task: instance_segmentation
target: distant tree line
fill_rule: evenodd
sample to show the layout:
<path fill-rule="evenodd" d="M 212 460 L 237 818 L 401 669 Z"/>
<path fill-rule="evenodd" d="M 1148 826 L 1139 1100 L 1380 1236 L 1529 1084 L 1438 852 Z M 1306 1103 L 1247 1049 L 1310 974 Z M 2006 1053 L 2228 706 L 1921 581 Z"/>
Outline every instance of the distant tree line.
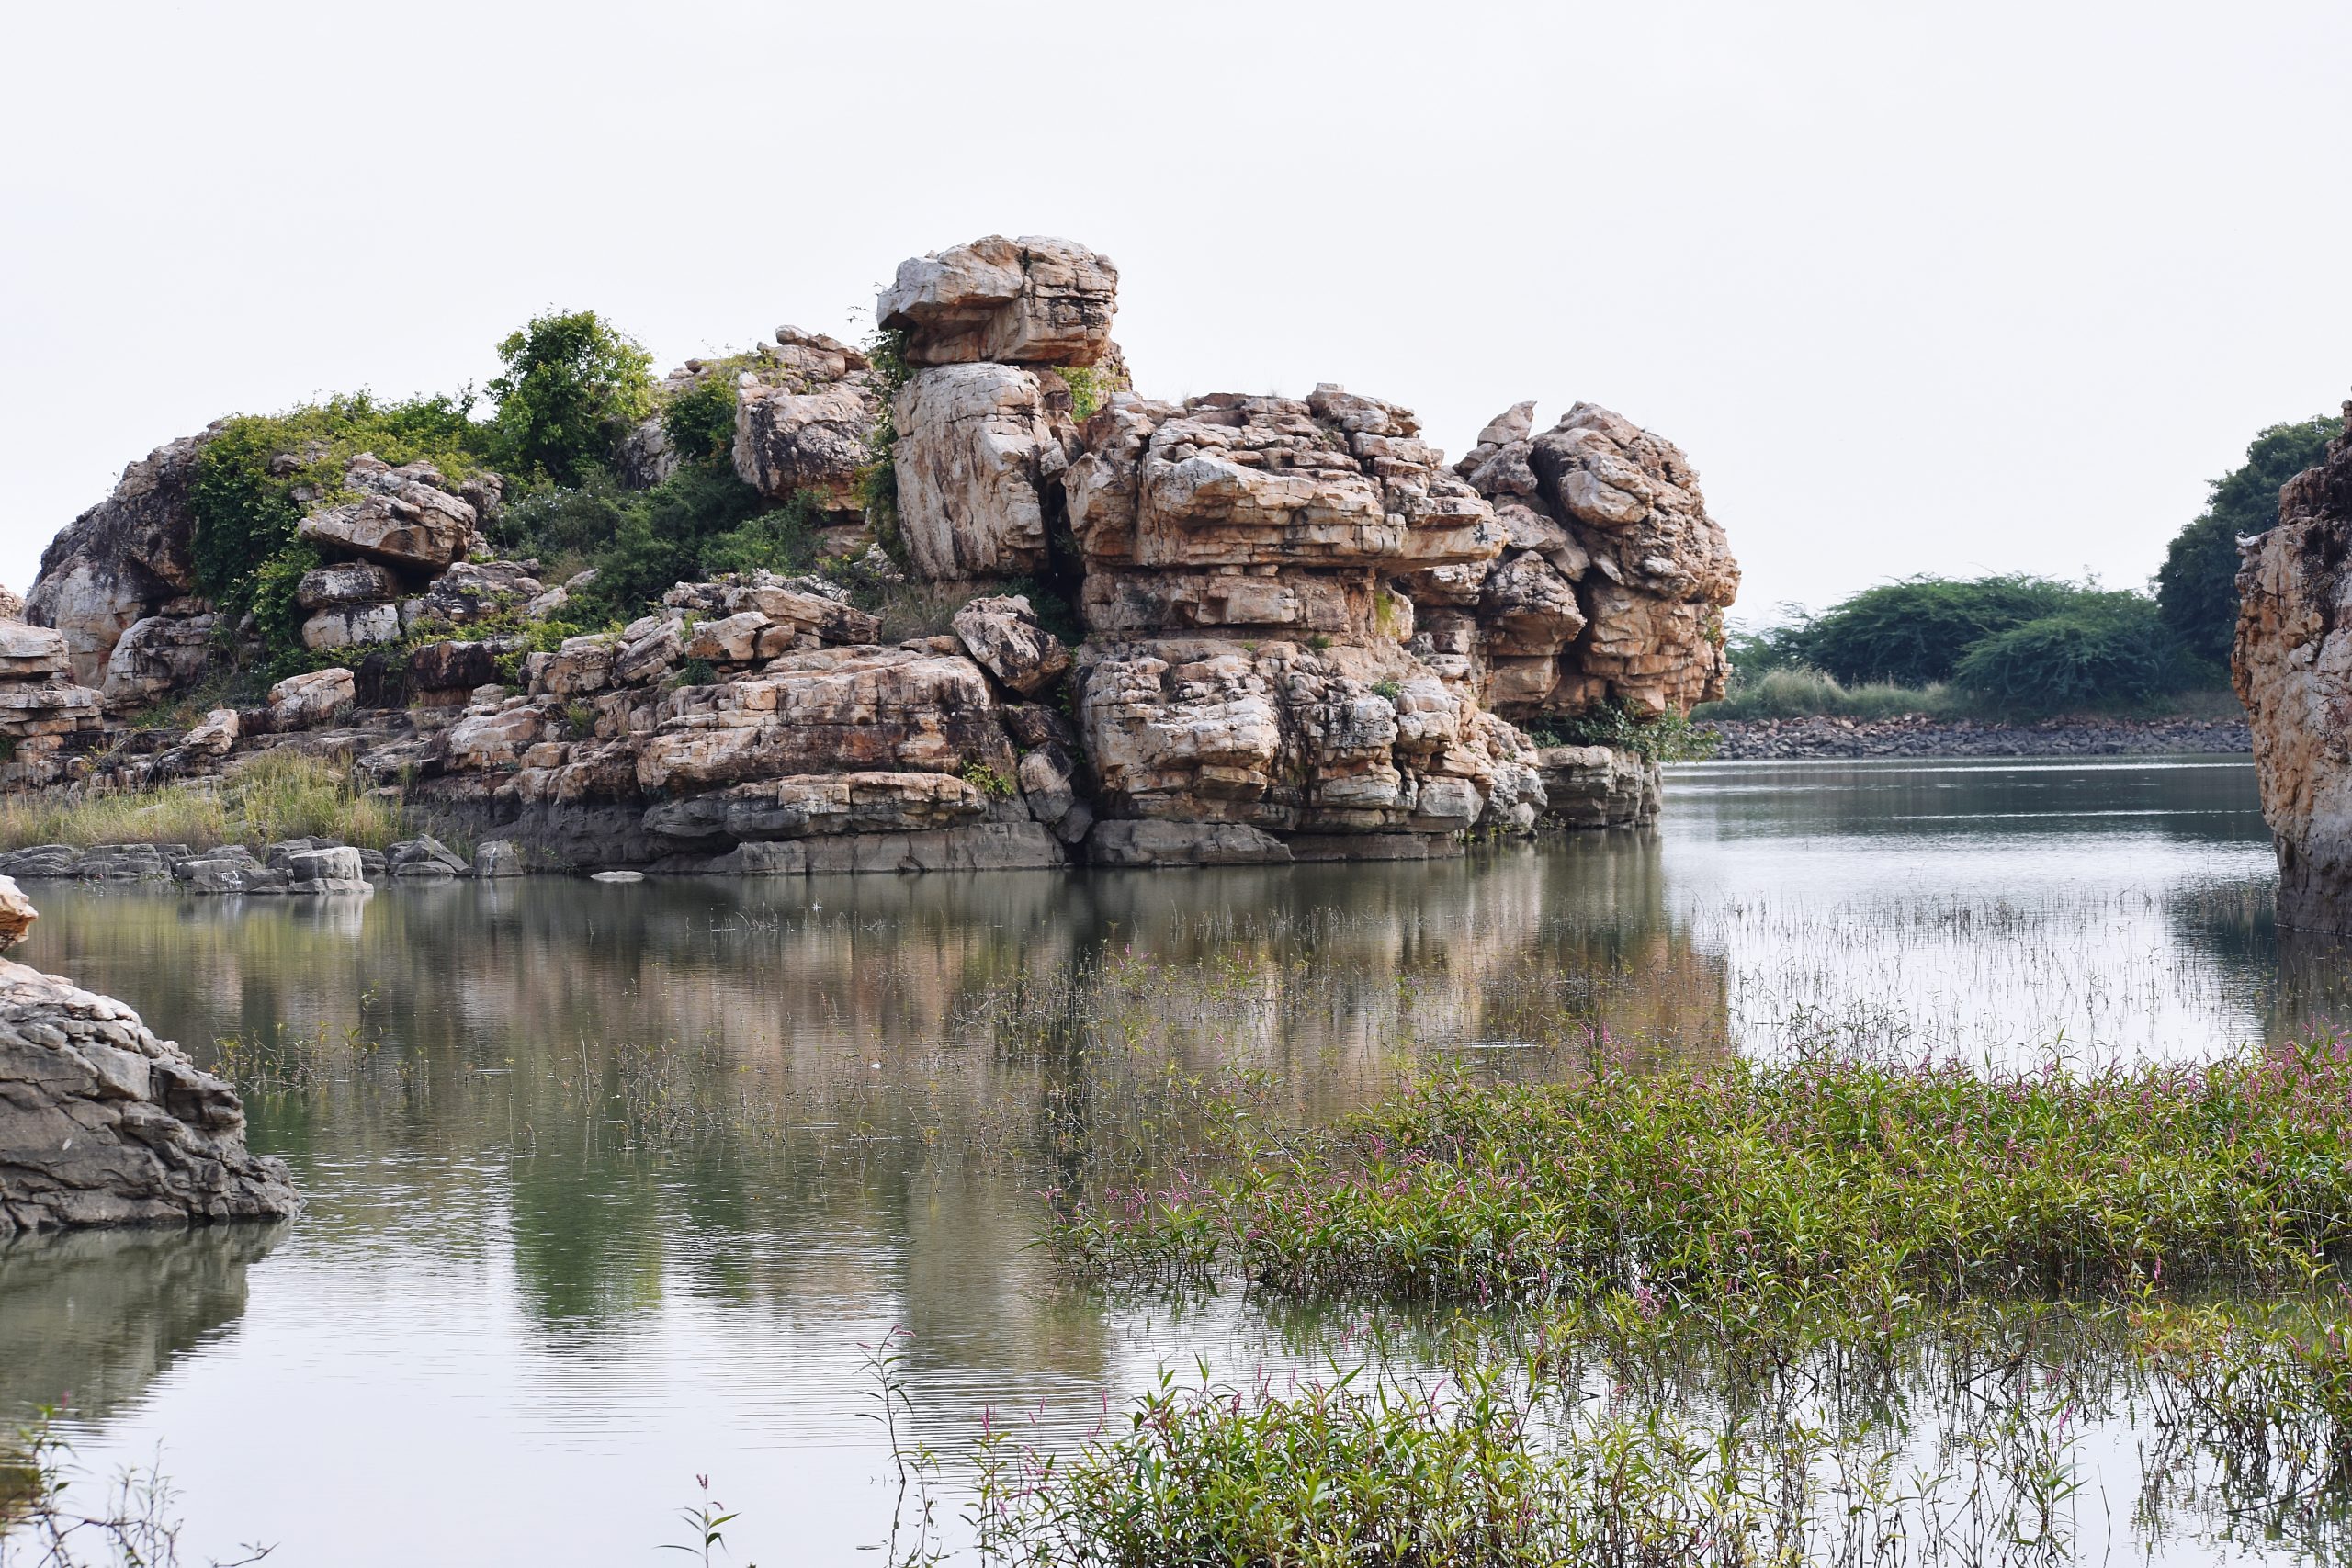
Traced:
<path fill-rule="evenodd" d="M 2245 463 L 2212 482 L 2207 509 L 2175 536 L 2150 593 L 2014 573 L 1962 580 L 1921 575 L 1864 590 L 1817 614 L 1804 614 L 1764 632 L 1734 633 L 1728 644 L 1735 670 L 1730 711 L 1738 711 L 1743 689 L 1759 713 L 1831 702 L 1850 712 L 1869 708 L 1837 700 L 1859 688 L 1943 689 L 1983 709 L 2021 714 L 2144 707 L 2182 691 L 2224 685 L 2237 613 L 2237 540 L 2274 526 L 2282 485 L 2323 457 L 2326 445 L 2344 430 L 2340 417 L 2326 416 L 2265 428 L 2249 446 Z M 1785 700 L 1778 706 L 1755 701 L 1769 677 Z"/>

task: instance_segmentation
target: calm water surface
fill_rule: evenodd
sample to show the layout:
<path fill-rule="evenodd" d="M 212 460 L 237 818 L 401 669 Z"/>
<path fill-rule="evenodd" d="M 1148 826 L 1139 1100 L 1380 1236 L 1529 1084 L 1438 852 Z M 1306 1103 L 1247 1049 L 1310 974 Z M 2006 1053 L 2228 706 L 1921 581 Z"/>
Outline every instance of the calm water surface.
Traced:
<path fill-rule="evenodd" d="M 922 1436 L 953 1447 L 984 1406 L 1034 1419 L 1048 1439 L 1084 1432 L 1170 1359 L 1232 1369 L 1350 1351 L 1345 1330 L 1273 1321 L 1231 1296 L 1184 1309 L 1057 1289 L 1032 1242 L 1045 1190 L 1165 1151 L 1168 1119 L 1237 1066 L 1269 1072 L 1282 1113 L 1327 1119 L 1376 1093 L 1412 1058 L 1461 1054 L 1510 1073 L 1565 1069 L 1599 1032 L 1664 1057 L 1780 1051 L 1824 1040 L 1966 1059 L 2195 1055 L 2304 1029 L 2337 1006 L 2337 953 L 2280 948 L 2268 914 L 2273 861 L 2242 759 L 2085 763 L 1702 765 L 1675 771 L 1663 826 L 1424 865 L 597 885 L 572 881 L 392 889 L 334 906 L 40 886 L 43 919 L 23 959 L 131 1001 L 156 1029 L 252 1082 L 253 1144 L 290 1159 L 311 1211 L 283 1230 L 83 1237 L 0 1250 L 0 1426 L 62 1401 L 87 1461 L 160 1460 L 184 1497 L 198 1555 L 258 1537 L 286 1563 L 650 1562 L 701 1472 L 741 1519 L 735 1562 L 859 1562 L 888 1524 L 887 1461 L 864 1402 L 861 1348 L 902 1325 Z"/>

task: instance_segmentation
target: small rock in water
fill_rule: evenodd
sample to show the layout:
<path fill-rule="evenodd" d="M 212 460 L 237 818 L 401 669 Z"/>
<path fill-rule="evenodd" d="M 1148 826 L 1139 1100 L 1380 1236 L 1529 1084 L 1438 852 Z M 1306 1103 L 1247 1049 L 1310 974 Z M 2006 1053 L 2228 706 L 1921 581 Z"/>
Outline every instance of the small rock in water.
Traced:
<path fill-rule="evenodd" d="M 591 880 L 608 883 L 634 883 L 645 880 L 644 873 L 628 870 L 610 870 L 592 874 Z"/>

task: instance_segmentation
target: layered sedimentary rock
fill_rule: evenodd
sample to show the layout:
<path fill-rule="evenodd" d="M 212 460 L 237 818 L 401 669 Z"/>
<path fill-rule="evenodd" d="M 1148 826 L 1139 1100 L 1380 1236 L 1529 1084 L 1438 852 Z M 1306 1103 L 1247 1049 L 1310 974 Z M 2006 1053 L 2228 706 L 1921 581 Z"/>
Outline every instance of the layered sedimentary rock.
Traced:
<path fill-rule="evenodd" d="M 254 1156 L 244 1146 L 243 1107 L 229 1084 L 197 1068 L 175 1043 L 157 1038 L 128 1006 L 9 960 L 0 959 L 0 1235 L 58 1228 L 284 1217 L 300 1205 L 283 1161 Z M 14 882 L 0 876 L 0 949 L 20 942 L 36 917 Z"/>
<path fill-rule="evenodd" d="M 1489 566 L 1436 570 L 1409 580 L 1430 653 L 1469 660 L 1486 702 L 1508 716 L 1575 715 L 1610 702 L 1640 717 L 1681 711 L 1721 695 L 1726 671 L 1721 615 L 1736 595 L 1738 573 L 1721 529 L 1707 513 L 1695 474 L 1679 447 L 1597 405 L 1578 402 L 1549 432 L 1532 433 L 1532 403 L 1520 403 L 1489 423 L 1455 470 L 1491 503 L 1509 543 Z"/>
<path fill-rule="evenodd" d="M 69 643 L 62 631 L 12 620 L 0 620 L 0 740 L 6 742 L 7 757 L 0 765 L 0 784 L 11 787 L 37 787 L 61 782 L 67 773 L 69 742 L 77 736 L 93 736 L 103 727 L 103 694 L 72 680 Z"/>
<path fill-rule="evenodd" d="M 118 787 L 221 772 L 272 745 L 352 762 L 368 781 L 497 850 L 484 863 L 781 872 L 1064 863 L 1179 864 L 1426 854 L 1474 834 L 1643 819 L 1656 808 L 1656 770 L 1605 749 L 1536 747 L 1510 719 L 1575 715 L 1611 702 L 1640 715 L 1687 707 L 1720 681 L 1719 618 L 1737 577 L 1679 450 L 1589 404 L 1541 434 L 1519 404 L 1451 468 L 1406 408 L 1325 385 L 1305 399 L 1222 394 L 1165 403 L 1135 396 L 1112 333 L 1117 270 L 1070 241 L 990 237 L 908 262 L 876 304 L 900 381 L 842 342 L 787 326 L 753 352 L 684 366 L 613 455 L 626 482 L 643 485 L 722 456 L 769 502 L 816 520 L 831 578 L 757 574 L 676 584 L 626 627 L 548 643 L 590 573 L 551 587 L 536 562 L 478 559 L 499 483 L 357 456 L 299 525 L 323 558 L 296 587 L 304 644 L 340 663 L 280 683 L 260 707 L 217 710 L 183 734 L 111 728 L 96 782 Z M 0 661 L 0 726 L 57 778 L 100 765 L 68 751 L 96 750 L 99 694 L 62 673 L 86 646 L 114 703 L 153 703 L 207 677 L 215 650 L 259 646 L 187 592 L 187 480 L 201 438 L 160 450 L 61 539 L 33 598 L 76 628 Z M 848 596 L 916 579 L 890 613 L 940 615 L 955 632 L 882 645 L 882 620 Z M 213 856 L 189 879 L 213 890 L 272 890 L 295 869 Z M 862 515 L 880 434 L 888 434 L 896 510 Z M 391 870 L 412 877 L 469 874 L 469 862 L 426 844 Z M 1086 636 L 1066 647 L 1070 606 Z"/>
<path fill-rule="evenodd" d="M 1503 546 L 1489 506 L 1443 466 L 1408 410 L 1325 385 L 1306 400 L 1223 394 L 1170 405 L 1122 396 L 1092 418 L 1066 482 L 1070 526 L 1087 566 L 1081 609 L 1094 636 L 1079 654 L 1076 714 L 1100 789 L 1091 842 L 1106 860 L 1209 863 L 1310 852 L 1381 852 L 1350 835 L 1407 835 L 1426 842 L 1477 828 L 1530 829 L 1544 800 L 1530 746 L 1510 725 L 1481 710 L 1467 681 L 1408 652 L 1413 607 L 1388 581 L 1408 572 L 1487 562 Z M 1138 832 L 1135 820 L 1187 826 Z"/>
<path fill-rule="evenodd" d="M 2273 831 L 2278 863 L 2278 916 L 2281 925 L 2311 931 L 2352 931 L 2352 442 L 2341 435 L 2329 445 L 2324 460 L 2284 486 L 2278 525 L 2244 546 L 2237 581 L 2241 606 L 2233 655 L 2233 682 L 2249 718 L 2265 818 Z"/>
<path fill-rule="evenodd" d="M 878 323 L 906 333 L 906 358 L 914 366 L 984 362 L 1091 366 L 1108 355 L 1118 272 L 1109 259 L 1070 241 L 1037 236 L 989 237 L 901 263 L 892 287 L 878 297 Z"/>

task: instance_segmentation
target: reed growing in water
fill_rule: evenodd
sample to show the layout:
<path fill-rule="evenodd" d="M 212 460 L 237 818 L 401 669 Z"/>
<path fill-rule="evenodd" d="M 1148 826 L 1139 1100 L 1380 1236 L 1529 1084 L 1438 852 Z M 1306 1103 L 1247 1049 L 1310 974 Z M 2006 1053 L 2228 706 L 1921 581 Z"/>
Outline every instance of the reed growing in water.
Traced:
<path fill-rule="evenodd" d="M 203 850 L 239 842 L 257 851 L 272 841 L 319 835 L 353 846 L 380 849 L 404 836 L 403 812 L 397 797 L 359 787 L 347 768 L 333 761 L 287 750 L 263 751 L 217 779 L 196 780 L 136 790 L 52 791 L 0 797 L 0 851 L 56 842 L 79 846 L 130 843 L 182 844 Z"/>

